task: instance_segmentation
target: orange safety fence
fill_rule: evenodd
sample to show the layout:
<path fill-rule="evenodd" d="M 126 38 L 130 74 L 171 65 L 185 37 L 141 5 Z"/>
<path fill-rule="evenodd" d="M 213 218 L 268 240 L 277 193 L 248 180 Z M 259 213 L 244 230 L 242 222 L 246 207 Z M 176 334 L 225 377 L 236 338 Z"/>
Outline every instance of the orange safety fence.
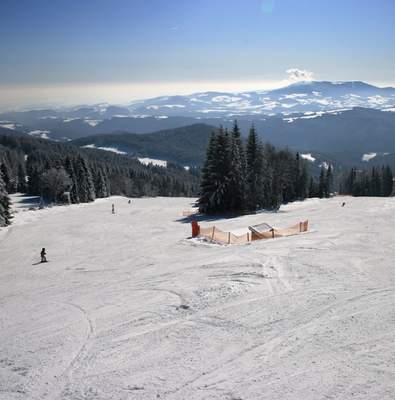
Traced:
<path fill-rule="evenodd" d="M 207 228 L 203 228 L 199 226 L 199 232 L 197 236 L 212 240 L 219 243 L 224 244 L 232 244 L 245 243 L 251 241 L 252 234 L 249 232 L 240 236 L 234 234 L 230 232 L 225 232 L 221 230 L 214 226 Z"/>
<path fill-rule="evenodd" d="M 201 227 L 196 221 L 193 221 L 192 226 L 192 237 L 199 237 L 211 240 L 221 244 L 242 244 L 257 240 L 277 238 L 295 235 L 308 231 L 308 219 L 288 228 L 284 229 L 277 229 L 273 228 L 264 232 L 251 231 L 239 236 L 229 232 L 225 232 L 214 226 L 206 228 Z"/>

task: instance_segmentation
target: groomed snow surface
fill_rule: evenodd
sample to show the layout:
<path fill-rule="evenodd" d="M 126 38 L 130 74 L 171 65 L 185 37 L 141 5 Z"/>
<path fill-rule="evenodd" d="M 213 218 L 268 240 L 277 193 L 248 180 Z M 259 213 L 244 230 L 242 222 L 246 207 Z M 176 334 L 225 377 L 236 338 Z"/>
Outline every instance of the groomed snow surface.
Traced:
<path fill-rule="evenodd" d="M 11 227 L 0 230 L 0 399 L 124 400 L 129 399 L 268 399 L 295 400 L 340 399 L 393 400 L 395 396 L 395 260 L 395 198 L 336 198 L 328 200 L 314 199 L 281 207 L 280 213 L 268 213 L 213 221 L 222 230 L 236 230 L 254 223 L 265 222 L 278 227 L 286 227 L 306 218 L 310 220 L 311 233 L 298 236 L 255 242 L 249 245 L 219 246 L 188 239 L 191 227 L 181 219 L 182 210 L 191 208 L 191 199 L 179 198 L 133 199 L 130 205 L 125 198 L 115 197 L 89 204 L 30 211 L 19 210 Z M 38 264 L 41 247 L 47 247 L 48 264 Z M 110 214 L 114 202 L 116 215 Z"/>

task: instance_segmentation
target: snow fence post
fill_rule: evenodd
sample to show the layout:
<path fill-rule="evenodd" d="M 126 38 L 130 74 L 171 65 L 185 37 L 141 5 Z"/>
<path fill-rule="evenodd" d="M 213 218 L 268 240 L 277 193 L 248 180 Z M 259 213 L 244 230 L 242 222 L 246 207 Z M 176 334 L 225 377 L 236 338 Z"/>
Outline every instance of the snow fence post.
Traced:
<path fill-rule="evenodd" d="M 215 227 L 214 225 L 213 227 L 212 234 L 212 239 L 211 237 L 212 241 L 214 239 Z"/>
<path fill-rule="evenodd" d="M 192 236 L 193 238 L 198 236 L 200 232 L 200 228 L 199 225 L 196 220 L 192 220 L 194 221 L 191 221 L 192 229 Z"/>
<path fill-rule="evenodd" d="M 228 232 L 228 244 L 230 244 L 230 232 Z"/>

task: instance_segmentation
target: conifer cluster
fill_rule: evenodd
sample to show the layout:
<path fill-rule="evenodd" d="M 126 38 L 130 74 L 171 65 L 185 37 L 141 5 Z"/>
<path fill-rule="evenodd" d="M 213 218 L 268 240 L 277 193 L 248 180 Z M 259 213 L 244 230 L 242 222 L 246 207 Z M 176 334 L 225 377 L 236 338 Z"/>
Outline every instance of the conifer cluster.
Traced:
<path fill-rule="evenodd" d="M 374 167 L 369 170 L 359 170 L 356 168 L 352 168 L 342 181 L 340 187 L 340 193 L 355 196 L 373 196 L 386 197 L 393 194 L 393 174 L 391 168 L 388 166 L 384 166 L 380 167 Z"/>
<path fill-rule="evenodd" d="M 198 202 L 200 212 L 210 214 L 229 212 L 239 213 L 255 211 L 259 209 L 278 209 L 282 203 L 308 197 L 308 186 L 309 178 L 305 161 L 288 150 L 276 150 L 273 146 L 261 143 L 253 125 L 251 128 L 245 145 L 242 140 L 236 120 L 231 131 L 221 128 L 218 133 L 213 133 L 207 148 L 206 158 L 202 172 L 200 191 Z"/>
<path fill-rule="evenodd" d="M 309 197 L 329 198 L 334 190 L 334 179 L 333 168 L 330 164 L 328 165 L 322 165 L 321 168 L 318 183 L 314 181 L 311 176 L 309 186 L 308 193 L 309 191 Z"/>

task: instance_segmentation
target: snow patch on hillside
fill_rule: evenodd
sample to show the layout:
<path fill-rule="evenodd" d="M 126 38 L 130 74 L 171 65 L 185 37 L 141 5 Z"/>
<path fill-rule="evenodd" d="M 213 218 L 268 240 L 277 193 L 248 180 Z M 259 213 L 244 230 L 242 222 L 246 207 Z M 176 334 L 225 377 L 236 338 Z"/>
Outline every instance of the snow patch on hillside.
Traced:
<path fill-rule="evenodd" d="M 0 127 L 6 128 L 7 129 L 16 130 L 16 126 L 18 126 L 14 123 L 0 123 Z"/>
<path fill-rule="evenodd" d="M 97 126 L 100 122 L 103 122 L 100 120 L 95 120 L 85 119 L 85 121 L 84 122 L 93 127 Z"/>
<path fill-rule="evenodd" d="M 321 168 L 325 168 L 324 169 L 328 170 L 330 165 L 328 162 L 324 161 L 323 162 L 319 164 L 320 169 Z"/>
<path fill-rule="evenodd" d="M 376 157 L 377 155 L 377 153 L 371 152 L 372 153 L 367 153 L 363 154 L 362 159 L 362 161 L 367 162 Z"/>
<path fill-rule="evenodd" d="M 51 132 L 48 130 L 34 130 L 29 132 L 28 131 L 28 135 L 41 138 L 44 139 L 50 139 L 48 135 Z"/>
<path fill-rule="evenodd" d="M 311 162 L 313 162 L 317 159 L 314 157 L 313 157 L 311 153 L 301 153 L 300 155 L 302 158 Z"/>
<path fill-rule="evenodd" d="M 146 157 L 142 158 L 138 158 L 139 162 L 145 165 L 151 165 L 163 167 L 167 167 L 167 161 L 163 160 L 150 158 L 149 157 Z"/>
<path fill-rule="evenodd" d="M 88 144 L 80 147 L 84 148 L 97 149 L 105 151 L 112 152 L 118 154 L 125 155 L 129 153 L 122 151 L 114 147 L 111 147 L 97 146 L 94 144 Z"/>

